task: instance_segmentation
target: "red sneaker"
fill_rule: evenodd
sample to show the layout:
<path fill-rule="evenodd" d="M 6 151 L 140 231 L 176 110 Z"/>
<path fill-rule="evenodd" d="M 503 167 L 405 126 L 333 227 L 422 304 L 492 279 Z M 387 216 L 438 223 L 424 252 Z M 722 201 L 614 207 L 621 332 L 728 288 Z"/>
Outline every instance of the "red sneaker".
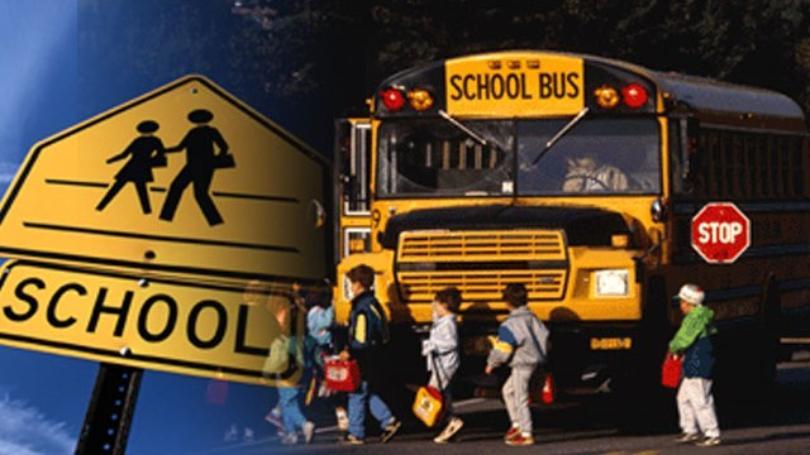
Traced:
<path fill-rule="evenodd" d="M 510 446 L 529 446 L 534 444 L 534 440 L 532 434 L 525 434 L 518 431 L 517 435 L 506 441 L 506 444 Z"/>
<path fill-rule="evenodd" d="M 508 441 L 520 434 L 520 430 L 519 427 L 512 426 L 506 433 L 504 437 L 504 441 Z"/>

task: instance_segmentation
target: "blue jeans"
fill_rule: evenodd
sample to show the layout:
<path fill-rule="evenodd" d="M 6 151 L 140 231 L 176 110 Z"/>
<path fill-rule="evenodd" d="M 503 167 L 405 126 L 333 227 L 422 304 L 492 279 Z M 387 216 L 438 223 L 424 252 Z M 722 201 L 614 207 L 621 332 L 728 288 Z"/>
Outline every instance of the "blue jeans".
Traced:
<path fill-rule="evenodd" d="M 365 430 L 366 404 L 368 403 L 372 416 L 378 421 L 381 427 L 383 427 L 393 422 L 394 417 L 389 408 L 377 394 L 369 391 L 369 386 L 367 381 L 362 381 L 357 391 L 348 395 L 348 401 L 349 433 L 356 437 L 361 439 L 365 437 Z"/>
<path fill-rule="evenodd" d="M 301 411 L 298 398 L 299 392 L 299 387 L 278 387 L 279 400 L 285 432 L 290 433 L 295 433 L 307 421 Z"/>

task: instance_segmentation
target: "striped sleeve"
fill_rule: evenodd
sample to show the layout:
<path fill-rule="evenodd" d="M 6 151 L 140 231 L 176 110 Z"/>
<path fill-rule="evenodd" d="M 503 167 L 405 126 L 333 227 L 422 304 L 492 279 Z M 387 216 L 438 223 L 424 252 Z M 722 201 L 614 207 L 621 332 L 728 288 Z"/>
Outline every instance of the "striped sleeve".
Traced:
<path fill-rule="evenodd" d="M 517 341 L 512 332 L 508 328 L 501 324 L 498 331 L 498 336 L 488 357 L 487 364 L 492 367 L 495 368 L 507 363 L 517 345 Z"/>

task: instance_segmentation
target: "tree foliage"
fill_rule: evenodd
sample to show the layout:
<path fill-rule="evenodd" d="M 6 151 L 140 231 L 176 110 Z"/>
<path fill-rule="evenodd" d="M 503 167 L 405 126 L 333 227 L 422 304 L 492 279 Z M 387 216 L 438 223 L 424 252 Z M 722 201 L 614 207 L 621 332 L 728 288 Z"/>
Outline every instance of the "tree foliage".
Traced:
<path fill-rule="evenodd" d="M 810 2 L 803 0 L 750 0 L 735 2 L 724 0 L 628 0 L 622 2 L 593 0 L 237 0 L 233 11 L 260 26 L 245 29 L 262 60 L 258 60 L 268 90 L 286 97 L 319 90 L 343 91 L 346 99 L 362 100 L 380 80 L 399 70 L 431 60 L 476 52 L 501 49 L 541 49 L 587 53 L 631 61 L 651 68 L 688 73 L 776 89 L 802 102 L 810 111 Z"/>

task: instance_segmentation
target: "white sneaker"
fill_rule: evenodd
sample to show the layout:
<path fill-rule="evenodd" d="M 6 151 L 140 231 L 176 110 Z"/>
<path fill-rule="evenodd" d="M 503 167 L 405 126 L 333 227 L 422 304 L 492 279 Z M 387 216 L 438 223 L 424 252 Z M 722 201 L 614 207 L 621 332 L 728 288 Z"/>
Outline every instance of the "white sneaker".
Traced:
<path fill-rule="evenodd" d="M 296 433 L 286 433 L 281 439 L 281 444 L 284 445 L 294 445 L 298 443 L 298 437 Z"/>
<path fill-rule="evenodd" d="M 339 430 L 345 432 L 349 430 L 349 421 L 347 413 L 345 409 L 341 407 L 337 407 L 335 411 L 337 420 L 337 425 Z"/>
<path fill-rule="evenodd" d="M 315 433 L 315 424 L 310 421 L 306 421 L 302 426 L 302 431 L 304 438 L 305 443 L 309 445 L 312 441 Z"/>
<path fill-rule="evenodd" d="M 438 444 L 446 443 L 463 427 L 464 423 L 460 418 L 454 417 L 450 421 L 443 431 L 436 437 L 434 438 L 434 442 Z"/>
<path fill-rule="evenodd" d="M 675 439 L 675 442 L 681 443 L 685 443 L 694 442 L 700 440 L 703 436 L 699 433 L 682 433 L 679 437 Z"/>
<path fill-rule="evenodd" d="M 713 447 L 721 444 L 721 439 L 718 437 L 707 437 L 707 438 L 701 441 L 696 443 L 696 446 L 701 447 Z"/>

